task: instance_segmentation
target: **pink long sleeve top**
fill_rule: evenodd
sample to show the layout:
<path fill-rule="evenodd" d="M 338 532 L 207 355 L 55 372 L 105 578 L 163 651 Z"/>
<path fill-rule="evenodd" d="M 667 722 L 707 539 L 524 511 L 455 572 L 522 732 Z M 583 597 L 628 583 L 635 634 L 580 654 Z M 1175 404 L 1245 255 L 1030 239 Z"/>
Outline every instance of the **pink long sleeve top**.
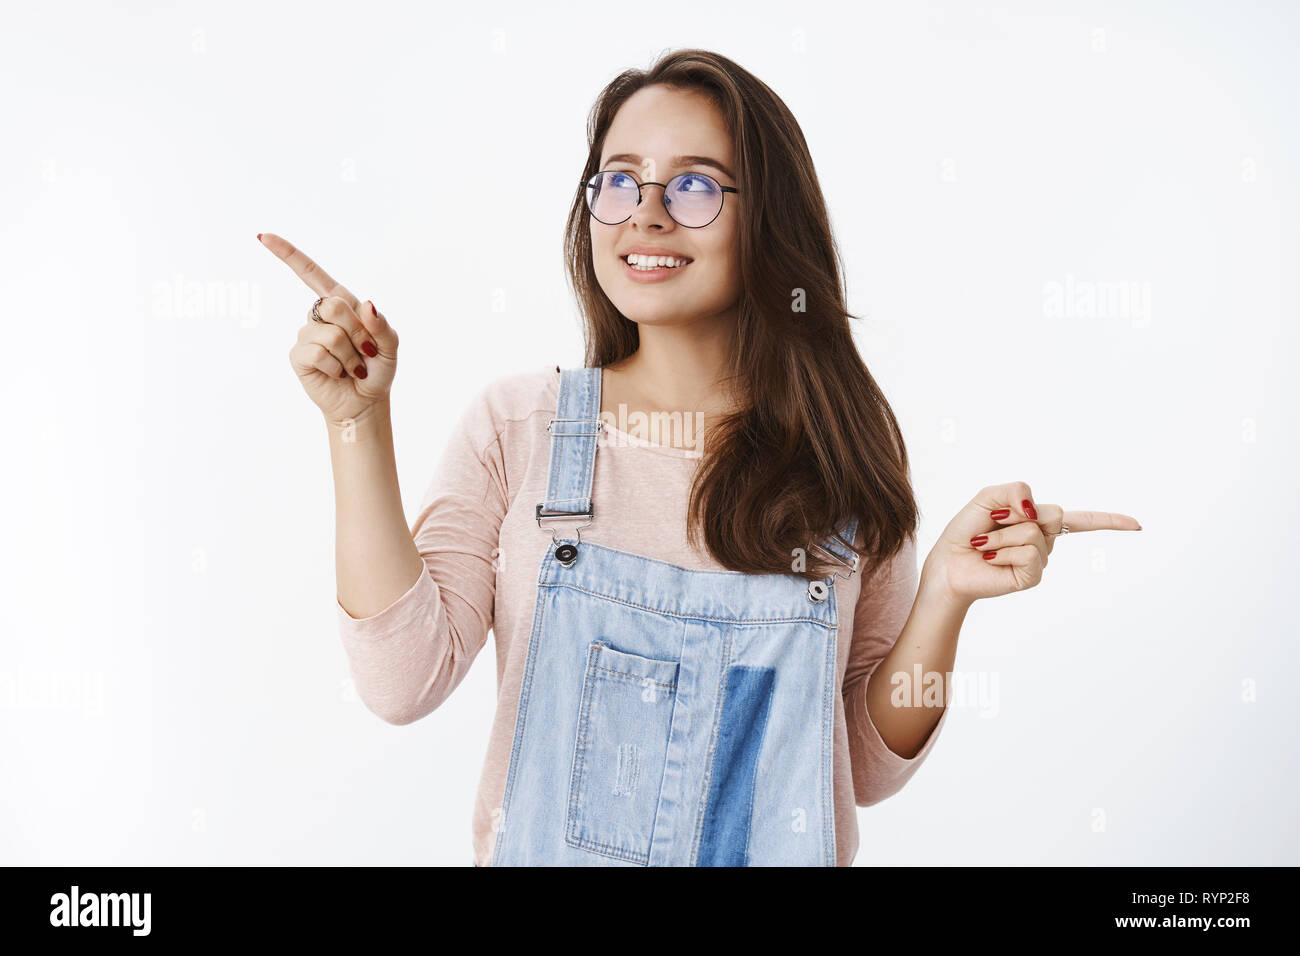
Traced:
<path fill-rule="evenodd" d="M 431 713 L 454 691 L 493 632 L 497 647 L 497 705 L 472 817 L 472 843 L 477 865 L 490 865 L 514 732 L 519 690 L 536 599 L 538 568 L 552 536 L 537 526 L 533 509 L 545 496 L 550 444 L 547 426 L 555 411 L 559 380 L 554 364 L 545 369 L 506 376 L 488 384 L 462 414 L 426 492 L 411 532 L 426 569 L 404 595 L 374 615 L 356 620 L 339 604 L 337 611 L 340 634 L 358 694 L 371 711 L 392 724 L 407 724 Z M 837 865 L 851 864 L 859 844 L 855 807 L 875 804 L 900 790 L 927 757 L 947 717 L 947 708 L 918 753 L 908 759 L 887 747 L 868 715 L 865 696 L 868 678 L 894 645 L 909 614 L 918 586 L 916 547 L 911 543 L 864 581 L 862 573 L 835 579 L 839 630 L 833 773 Z M 694 569 L 720 569 L 720 565 L 686 541 L 686 502 L 698 455 L 692 450 L 648 443 L 609 426 L 595 459 L 593 524 L 582 531 L 582 539 Z"/>

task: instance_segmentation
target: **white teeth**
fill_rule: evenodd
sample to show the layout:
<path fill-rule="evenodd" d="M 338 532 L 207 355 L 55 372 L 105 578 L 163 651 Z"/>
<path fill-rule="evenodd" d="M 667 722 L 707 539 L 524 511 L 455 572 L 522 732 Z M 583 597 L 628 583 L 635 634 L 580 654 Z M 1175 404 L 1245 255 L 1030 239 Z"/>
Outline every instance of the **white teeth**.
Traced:
<path fill-rule="evenodd" d="M 676 268 L 686 264 L 691 260 L 667 256 L 654 256 L 639 254 L 630 254 L 625 258 L 631 267 L 640 271 L 649 271 L 658 268 Z"/>

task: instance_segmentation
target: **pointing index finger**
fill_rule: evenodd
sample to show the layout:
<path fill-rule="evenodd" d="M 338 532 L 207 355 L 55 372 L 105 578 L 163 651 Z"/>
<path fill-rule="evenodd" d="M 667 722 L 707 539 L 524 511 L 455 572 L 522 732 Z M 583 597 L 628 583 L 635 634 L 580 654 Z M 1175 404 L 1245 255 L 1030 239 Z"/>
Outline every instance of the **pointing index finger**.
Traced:
<path fill-rule="evenodd" d="M 1063 523 L 1069 527 L 1070 532 L 1101 530 L 1141 530 L 1140 524 L 1133 517 L 1121 514 L 1095 511 L 1064 511 L 1063 516 Z"/>
<path fill-rule="evenodd" d="M 287 241 L 277 235 L 269 233 L 261 233 L 260 241 L 289 266 L 318 297 L 336 296 L 344 300 L 356 312 L 359 308 L 359 302 L 351 292 L 335 280 L 307 255 Z"/>

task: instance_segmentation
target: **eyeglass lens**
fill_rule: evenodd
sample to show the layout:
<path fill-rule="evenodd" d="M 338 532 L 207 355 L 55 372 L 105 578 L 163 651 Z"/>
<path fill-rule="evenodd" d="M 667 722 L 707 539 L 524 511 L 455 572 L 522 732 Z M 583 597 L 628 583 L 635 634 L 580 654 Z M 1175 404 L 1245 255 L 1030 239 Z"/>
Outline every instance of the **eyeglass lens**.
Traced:
<path fill-rule="evenodd" d="M 663 202 L 670 216 L 681 225 L 696 228 L 707 225 L 715 219 L 722 209 L 723 193 L 718 183 L 710 177 L 696 173 L 683 173 L 671 179 L 664 190 Z M 590 178 L 585 189 L 588 206 L 593 216 L 602 223 L 613 225 L 622 223 L 631 217 L 637 206 L 639 193 L 637 181 L 629 174 L 617 171 L 601 171 Z"/>

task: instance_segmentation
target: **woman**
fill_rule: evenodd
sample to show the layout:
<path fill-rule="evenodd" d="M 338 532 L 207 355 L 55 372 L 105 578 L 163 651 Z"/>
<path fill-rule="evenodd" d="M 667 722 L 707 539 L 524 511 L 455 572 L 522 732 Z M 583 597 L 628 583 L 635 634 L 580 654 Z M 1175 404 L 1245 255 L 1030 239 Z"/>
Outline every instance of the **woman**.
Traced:
<path fill-rule="evenodd" d="M 320 296 L 290 353 L 291 363 L 328 422 L 336 487 L 339 627 L 361 698 L 395 725 L 419 719 L 448 698 L 493 630 L 497 641 L 498 707 L 473 819 L 477 865 L 850 865 L 858 845 L 855 810 L 901 789 L 929 752 L 942 724 L 959 629 L 972 601 L 1036 585 L 1058 533 L 1138 526 L 1134 519 L 1038 504 L 1022 481 L 983 489 L 950 523 L 916 575 L 916 512 L 902 435 L 892 411 L 854 347 L 824 200 L 799 126 L 776 94 L 734 62 L 706 51 L 685 50 L 613 80 L 592 108 L 587 165 L 579 178 L 565 240 L 569 272 L 587 322 L 585 367 L 514 374 L 491 383 L 462 416 L 412 529 L 406 528 L 396 476 L 388 403 L 398 336 L 370 301 L 361 302 L 280 237 L 258 236 Z M 942 678 L 890 700 L 915 673 Z"/>

